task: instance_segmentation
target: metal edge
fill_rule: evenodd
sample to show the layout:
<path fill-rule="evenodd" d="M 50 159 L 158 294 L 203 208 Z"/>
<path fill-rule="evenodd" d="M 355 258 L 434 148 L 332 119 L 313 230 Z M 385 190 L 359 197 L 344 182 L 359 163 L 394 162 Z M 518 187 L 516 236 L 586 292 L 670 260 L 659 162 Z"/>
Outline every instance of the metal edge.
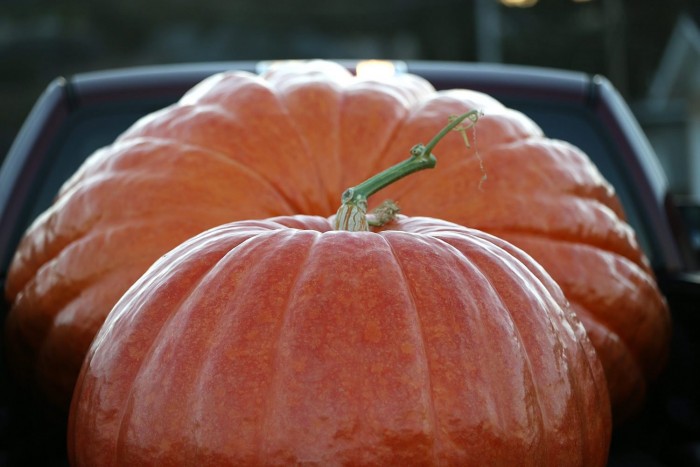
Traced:
<path fill-rule="evenodd" d="M 16 234 L 10 226 L 14 225 L 21 214 L 21 203 L 17 203 L 18 198 L 24 199 L 31 191 L 31 185 L 38 173 L 41 155 L 46 151 L 53 141 L 60 123 L 70 111 L 70 105 L 66 90 L 69 86 L 66 78 L 58 77 L 50 83 L 37 101 L 21 128 L 0 168 L 0 273 L 2 282 L 14 249 L 8 248 L 17 242 Z"/>
<path fill-rule="evenodd" d="M 594 101 L 591 105 L 609 127 L 612 132 L 621 135 L 614 139 L 620 148 L 627 167 L 632 170 L 635 180 L 642 181 L 643 185 L 638 187 L 636 191 L 641 197 L 640 201 L 645 208 L 643 214 L 648 230 L 656 232 L 657 236 L 655 248 L 658 254 L 664 258 L 662 263 L 671 271 L 686 270 L 690 265 L 676 243 L 667 209 L 667 199 L 669 195 L 669 186 L 663 169 L 649 141 L 628 105 L 610 81 L 597 74 L 591 81 L 591 92 Z"/>

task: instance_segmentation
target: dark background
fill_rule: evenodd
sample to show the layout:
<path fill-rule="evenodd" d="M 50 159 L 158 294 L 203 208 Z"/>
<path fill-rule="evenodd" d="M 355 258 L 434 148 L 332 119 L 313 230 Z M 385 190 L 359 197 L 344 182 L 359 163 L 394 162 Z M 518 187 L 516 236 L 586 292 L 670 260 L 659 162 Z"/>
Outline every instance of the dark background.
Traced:
<path fill-rule="evenodd" d="M 4 157 L 36 98 L 53 78 L 88 71 L 165 63 L 296 58 L 378 58 L 502 62 L 577 70 L 606 75 L 632 104 L 645 96 L 677 19 L 683 12 L 698 16 L 700 0 L 540 0 L 528 8 L 506 7 L 497 0 L 292 0 L 274 2 L 262 0 L 199 0 L 195 2 L 180 0 L 73 0 L 0 0 L 0 159 Z"/>

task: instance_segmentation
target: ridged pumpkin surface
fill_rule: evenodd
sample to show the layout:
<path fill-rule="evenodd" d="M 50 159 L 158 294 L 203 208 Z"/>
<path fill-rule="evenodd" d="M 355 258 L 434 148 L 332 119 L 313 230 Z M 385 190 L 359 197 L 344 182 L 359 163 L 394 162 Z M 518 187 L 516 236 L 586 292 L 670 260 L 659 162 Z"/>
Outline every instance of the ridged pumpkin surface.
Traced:
<path fill-rule="evenodd" d="M 604 365 L 615 413 L 626 414 L 641 403 L 648 381 L 659 372 L 666 355 L 670 330 L 668 310 L 615 194 L 584 153 L 566 143 L 546 138 L 530 119 L 483 94 L 467 90 L 435 91 L 424 79 L 405 74 L 379 82 L 361 81 L 333 62 L 314 62 L 274 69 L 261 76 L 238 72 L 215 75 L 188 92 L 179 103 L 142 119 L 109 146 L 95 153 L 62 188 L 54 205 L 33 224 L 23 239 L 9 271 L 6 293 L 12 305 L 7 324 L 10 355 L 17 368 L 38 379 L 49 395 L 66 407 L 85 351 L 111 308 L 131 284 L 162 254 L 201 231 L 231 221 L 294 214 L 332 215 L 344 189 L 405 158 L 413 144 L 425 142 L 444 126 L 448 116 L 476 109 L 484 114 L 468 133 L 471 149 L 457 133 L 443 140 L 436 151 L 439 161 L 436 170 L 414 175 L 383 191 L 383 197 L 397 200 L 404 214 L 436 217 L 493 233 L 523 248 L 544 266 L 559 284 L 586 327 Z"/>
<path fill-rule="evenodd" d="M 334 231 L 326 218 L 299 216 L 221 225 L 186 242 L 157 262 L 119 301 L 92 345 L 77 385 L 71 414 L 69 441 L 72 465 L 132 465 L 466 465 L 605 466 L 611 427 L 609 401 L 602 367 L 584 329 L 554 282 L 538 264 L 508 243 L 483 233 L 430 218 L 403 218 L 378 232 Z"/>

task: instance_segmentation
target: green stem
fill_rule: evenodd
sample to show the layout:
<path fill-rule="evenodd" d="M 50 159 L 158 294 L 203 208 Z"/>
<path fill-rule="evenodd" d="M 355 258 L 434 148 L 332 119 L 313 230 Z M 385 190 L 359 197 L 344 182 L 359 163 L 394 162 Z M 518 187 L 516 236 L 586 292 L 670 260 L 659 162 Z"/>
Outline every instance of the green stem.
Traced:
<path fill-rule="evenodd" d="M 341 197 L 341 206 L 336 216 L 336 229 L 340 230 L 363 231 L 369 230 L 366 215 L 368 197 L 385 187 L 412 173 L 422 170 L 435 167 L 437 159 L 431 152 L 442 138 L 468 118 L 474 122 L 478 119 L 479 112 L 474 110 L 450 119 L 449 123 L 431 139 L 427 145 L 418 144 L 411 149 L 411 154 L 409 158 L 377 174 L 356 186 L 346 190 Z"/>

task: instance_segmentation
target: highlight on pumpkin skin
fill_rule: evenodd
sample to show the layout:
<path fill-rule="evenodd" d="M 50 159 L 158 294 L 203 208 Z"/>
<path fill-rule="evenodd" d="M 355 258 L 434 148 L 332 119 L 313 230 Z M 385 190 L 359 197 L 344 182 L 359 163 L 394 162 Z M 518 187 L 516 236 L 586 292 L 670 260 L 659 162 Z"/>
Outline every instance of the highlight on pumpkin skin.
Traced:
<path fill-rule="evenodd" d="M 369 226 L 380 226 L 390 221 L 398 212 L 398 206 L 394 204 L 393 208 L 389 208 L 389 212 L 394 211 L 393 216 L 387 216 L 386 212 L 381 212 L 370 222 L 367 218 L 367 199 L 374 193 L 406 176 L 418 171 L 435 167 L 437 160 L 432 151 L 437 144 L 451 131 L 457 131 L 462 134 L 467 148 L 471 147 L 465 131 L 475 126 L 482 113 L 478 110 L 473 110 L 457 116 L 450 116 L 448 124 L 431 139 L 427 145 L 418 144 L 413 147 L 409 158 L 373 176 L 356 186 L 346 189 L 341 198 L 341 205 L 337 212 L 334 226 L 336 230 L 355 231 L 369 231 Z M 470 121 L 466 124 L 462 124 L 466 120 Z"/>

